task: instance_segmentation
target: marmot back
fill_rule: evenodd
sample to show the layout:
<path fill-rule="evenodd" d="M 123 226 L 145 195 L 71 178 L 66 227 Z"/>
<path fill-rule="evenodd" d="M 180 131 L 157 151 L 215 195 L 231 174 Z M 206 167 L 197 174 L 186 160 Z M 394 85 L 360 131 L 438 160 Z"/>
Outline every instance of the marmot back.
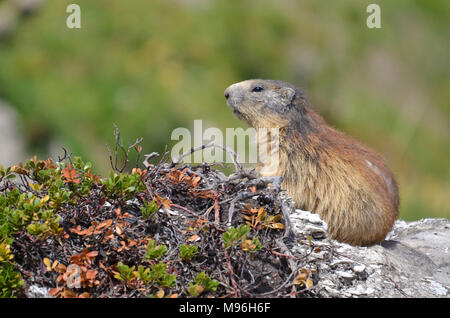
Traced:
<path fill-rule="evenodd" d="M 283 177 L 283 186 L 295 202 L 297 208 L 318 213 L 327 223 L 330 236 L 340 241 L 355 245 L 369 245 L 382 241 L 390 230 L 398 214 L 399 200 L 397 184 L 392 173 L 386 165 L 382 157 L 354 139 L 328 126 L 322 117 L 313 111 L 301 90 L 288 83 L 278 81 L 257 79 L 244 81 L 232 85 L 225 90 L 228 105 L 232 108 L 235 115 L 254 128 L 279 128 L 279 165 L 276 171 L 261 173 L 266 176 L 278 175 Z"/>

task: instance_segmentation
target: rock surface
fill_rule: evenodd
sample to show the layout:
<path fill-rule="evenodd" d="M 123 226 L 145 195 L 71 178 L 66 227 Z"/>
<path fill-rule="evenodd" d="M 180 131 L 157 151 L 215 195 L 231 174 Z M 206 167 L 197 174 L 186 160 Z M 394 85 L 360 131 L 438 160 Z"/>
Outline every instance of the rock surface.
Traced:
<path fill-rule="evenodd" d="M 45 0 L 7 0 L 5 1 L 0 1 L 0 41 L 7 38 L 13 34 L 17 28 L 20 20 L 25 16 L 33 13 L 41 7 Z"/>
<path fill-rule="evenodd" d="M 24 159 L 24 141 L 22 136 L 18 130 L 18 117 L 15 111 L 8 105 L 0 99 L 0 164 L 6 167 L 11 165 L 16 164 Z"/>
<path fill-rule="evenodd" d="M 309 253 L 308 257 L 310 262 L 317 265 L 320 278 L 316 287 L 320 290 L 319 295 L 326 297 L 449 297 L 450 281 L 450 219 L 425 219 L 413 222 L 397 221 L 385 240 L 380 244 L 368 247 L 357 247 L 331 240 L 326 231 L 326 223 L 320 219 L 318 215 L 304 211 L 292 209 L 290 216 L 296 238 L 301 244 L 294 244 L 294 253 L 304 255 Z M 308 235 L 315 250 L 308 247 Z"/>

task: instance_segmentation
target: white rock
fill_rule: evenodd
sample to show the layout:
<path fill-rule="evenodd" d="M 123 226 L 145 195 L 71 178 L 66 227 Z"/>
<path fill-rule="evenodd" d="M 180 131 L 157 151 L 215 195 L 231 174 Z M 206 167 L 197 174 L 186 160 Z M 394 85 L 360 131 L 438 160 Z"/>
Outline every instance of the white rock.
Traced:
<path fill-rule="evenodd" d="M 347 279 L 352 279 L 354 278 L 354 274 L 350 272 L 342 271 L 336 271 L 336 274 L 341 277 Z"/>
<path fill-rule="evenodd" d="M 0 100 L 0 164 L 6 167 L 12 165 L 17 164 L 25 159 L 24 148 L 24 139 L 19 128 L 20 127 L 18 115 L 12 107 Z M 2 22 L 1 11 L 0 13 L 0 30 Z"/>
<path fill-rule="evenodd" d="M 309 223 L 315 224 L 323 226 L 327 229 L 327 225 L 325 221 L 322 220 L 318 214 L 313 213 L 306 211 L 301 210 L 296 208 L 295 213 L 291 214 L 291 217 L 300 219 Z"/>
<path fill-rule="evenodd" d="M 369 295 L 374 293 L 375 291 L 376 290 L 371 287 L 369 287 L 366 289 L 366 293 Z"/>
<path fill-rule="evenodd" d="M 312 252 L 308 261 L 319 269 L 318 284 L 324 286 L 320 296 L 328 297 L 449 297 L 450 275 L 450 219 L 426 219 L 414 222 L 396 221 L 392 230 L 384 241 L 379 244 L 367 247 L 352 246 L 332 240 L 328 235 L 326 239 L 318 241 L 314 240 L 313 245 L 328 253 L 322 258 Z M 292 207 L 290 217 L 298 244 L 293 250 L 299 253 L 299 257 L 303 257 L 308 251 L 301 247 L 309 246 L 306 236 L 315 231 L 327 231 L 326 225 L 317 214 L 310 213 L 306 211 L 296 210 Z M 343 285 L 343 279 L 352 283 Z"/>
<path fill-rule="evenodd" d="M 357 273 L 360 273 L 364 271 L 366 267 L 365 266 L 361 264 L 362 265 L 357 265 L 353 267 L 353 271 Z"/>
<path fill-rule="evenodd" d="M 326 237 L 327 235 L 327 233 L 325 229 L 321 227 L 309 225 L 307 225 L 304 230 L 305 232 L 313 238 L 316 239 L 322 239 Z"/>
<path fill-rule="evenodd" d="M 49 295 L 49 288 L 36 285 L 31 285 L 26 292 L 27 297 L 30 298 L 54 298 L 53 296 Z"/>

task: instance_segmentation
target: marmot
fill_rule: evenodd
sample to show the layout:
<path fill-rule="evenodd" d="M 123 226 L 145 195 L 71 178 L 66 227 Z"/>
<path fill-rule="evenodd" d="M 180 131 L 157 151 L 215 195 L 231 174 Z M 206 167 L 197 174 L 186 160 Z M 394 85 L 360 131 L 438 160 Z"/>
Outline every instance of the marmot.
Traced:
<path fill-rule="evenodd" d="M 385 163 L 382 157 L 354 139 L 330 127 L 320 115 L 313 111 L 302 90 L 282 81 L 253 79 L 230 85 L 225 91 L 228 106 L 232 108 L 235 115 L 253 128 L 279 128 L 279 161 L 278 170 L 273 172 L 272 176 L 282 176 L 283 180 L 282 186 L 294 200 L 296 208 L 317 213 L 328 225 L 328 231 L 331 237 L 339 241 L 355 245 L 371 245 L 383 240 L 392 227 L 398 215 L 399 199 L 397 184 L 392 173 Z"/>

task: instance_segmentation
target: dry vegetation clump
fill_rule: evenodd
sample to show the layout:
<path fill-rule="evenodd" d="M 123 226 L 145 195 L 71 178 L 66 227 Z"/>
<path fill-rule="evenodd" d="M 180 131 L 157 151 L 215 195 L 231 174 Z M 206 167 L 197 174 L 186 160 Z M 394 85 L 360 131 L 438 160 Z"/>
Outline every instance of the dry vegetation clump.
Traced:
<path fill-rule="evenodd" d="M 27 297 L 30 286 L 35 285 L 49 288 L 49 295 L 57 297 L 269 297 L 313 296 L 318 272 L 306 269 L 304 261 L 292 255 L 288 247 L 293 241 L 289 223 L 283 214 L 287 213 L 278 179 L 258 178 L 253 171 L 244 169 L 238 163 L 234 174 L 227 176 L 209 164 L 197 166 L 169 163 L 146 164 L 146 169 L 134 168 L 130 173 L 114 171 L 105 179 L 92 173 L 91 164 L 67 155 L 55 162 L 33 158 L 26 163 L 6 168 L 0 167 L 0 294 L 4 297 Z M 127 149 L 121 148 L 127 156 L 131 149 L 141 152 L 141 148 L 135 144 Z"/>

